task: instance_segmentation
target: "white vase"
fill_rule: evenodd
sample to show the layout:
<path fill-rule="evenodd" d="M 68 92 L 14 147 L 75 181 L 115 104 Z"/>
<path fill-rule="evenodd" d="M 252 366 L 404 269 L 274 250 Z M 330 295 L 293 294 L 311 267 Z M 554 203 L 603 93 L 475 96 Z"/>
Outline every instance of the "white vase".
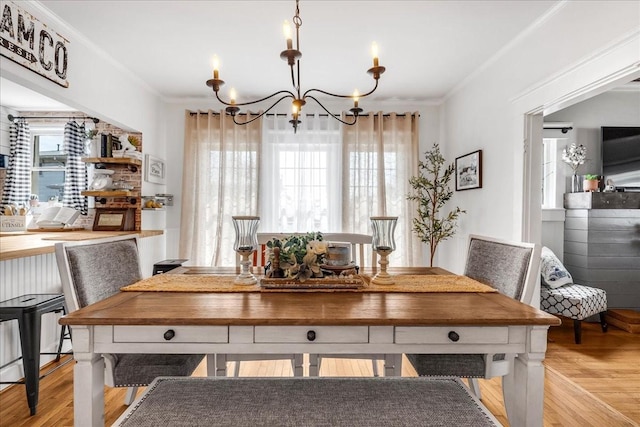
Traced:
<path fill-rule="evenodd" d="M 89 145 L 89 157 L 100 157 L 100 138 L 94 138 L 92 139 L 91 139 L 88 145 Z"/>

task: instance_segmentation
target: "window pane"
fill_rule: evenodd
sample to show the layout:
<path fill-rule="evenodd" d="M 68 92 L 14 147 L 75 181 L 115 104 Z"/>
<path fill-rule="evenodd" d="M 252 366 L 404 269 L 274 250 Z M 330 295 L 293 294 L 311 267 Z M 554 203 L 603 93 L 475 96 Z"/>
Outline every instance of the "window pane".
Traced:
<path fill-rule="evenodd" d="M 47 201 L 53 199 L 60 201 L 62 200 L 64 185 L 64 171 L 32 171 L 32 193 L 37 194 L 40 201 Z"/>
<path fill-rule="evenodd" d="M 63 152 L 63 140 L 62 129 L 51 131 L 34 131 L 33 140 L 32 193 L 38 195 L 40 201 L 46 201 L 57 198 L 61 202 L 64 188 L 66 156 Z"/>
<path fill-rule="evenodd" d="M 266 118 L 266 129 L 262 155 L 261 216 L 261 232 L 304 232 L 311 231 L 334 232 L 341 231 L 341 148 L 339 127 L 326 117 L 305 117 L 304 126 L 294 136 L 286 118 Z"/>

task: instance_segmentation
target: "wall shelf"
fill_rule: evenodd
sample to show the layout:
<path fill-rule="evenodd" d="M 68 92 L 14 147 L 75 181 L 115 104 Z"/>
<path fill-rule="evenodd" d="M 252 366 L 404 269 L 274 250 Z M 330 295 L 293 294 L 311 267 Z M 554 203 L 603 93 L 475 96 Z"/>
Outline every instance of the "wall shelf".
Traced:
<path fill-rule="evenodd" d="M 124 190 L 88 190 L 83 192 L 82 190 L 81 195 L 85 196 L 102 197 L 107 197 L 111 198 L 116 197 L 136 197 L 137 193 L 132 191 Z"/>
<path fill-rule="evenodd" d="M 137 166 L 141 166 L 143 161 L 138 159 L 127 157 L 88 157 L 86 158 L 82 158 L 82 161 L 86 163 L 96 163 L 117 164 L 132 165 Z"/>

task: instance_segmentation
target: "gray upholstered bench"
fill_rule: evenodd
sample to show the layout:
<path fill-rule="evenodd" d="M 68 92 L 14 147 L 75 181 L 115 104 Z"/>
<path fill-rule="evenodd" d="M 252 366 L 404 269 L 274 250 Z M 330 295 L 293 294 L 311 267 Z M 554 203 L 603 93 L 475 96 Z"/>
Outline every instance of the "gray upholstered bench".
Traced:
<path fill-rule="evenodd" d="M 395 378 L 391 377 L 379 378 L 236 378 L 214 377 L 159 377 L 147 389 L 114 424 L 121 427 L 164 426 L 346 426 L 352 427 L 367 426 L 499 426 L 500 424 L 458 379 Z"/>

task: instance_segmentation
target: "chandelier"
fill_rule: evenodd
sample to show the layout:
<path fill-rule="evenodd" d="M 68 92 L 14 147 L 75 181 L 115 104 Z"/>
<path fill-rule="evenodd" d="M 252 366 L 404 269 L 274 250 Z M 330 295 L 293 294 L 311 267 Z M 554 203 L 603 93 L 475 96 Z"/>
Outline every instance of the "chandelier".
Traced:
<path fill-rule="evenodd" d="M 235 89 L 231 89 L 228 103 L 219 96 L 220 87 L 225 83 L 219 77 L 219 62 L 217 56 L 213 59 L 213 78 L 206 81 L 206 85 L 212 88 L 218 101 L 227 106 L 225 110 L 227 114 L 231 115 L 236 125 L 245 125 L 254 121 L 266 114 L 283 100 L 288 98 L 292 98 L 292 118 L 289 122 L 293 127 L 295 133 L 301 121 L 299 119 L 302 108 L 309 99 L 315 101 L 329 116 L 346 125 L 354 125 L 357 121 L 359 115 L 363 110 L 358 107 L 359 99 L 370 95 L 377 89 L 380 76 L 385 71 L 385 67 L 379 65 L 377 46 L 375 41 L 372 46 L 373 66 L 367 72 L 372 75 L 375 82 L 374 86 L 370 91 L 360 95 L 357 90 L 351 95 L 344 95 L 332 93 L 321 89 L 308 89 L 303 93 L 300 87 L 300 59 L 302 55 L 300 49 L 299 34 L 302 21 L 299 11 L 299 0 L 296 0 L 296 8 L 293 20 L 295 27 L 296 44 L 294 49 L 291 34 L 291 27 L 286 20 L 283 27 L 286 39 L 286 49 L 280 53 L 280 58 L 286 61 L 290 68 L 293 90 L 281 90 L 259 99 L 246 102 L 236 102 L 236 96 Z M 348 110 L 353 114 L 353 121 L 346 121 L 331 113 L 313 94 L 318 93 L 337 98 L 351 98 L 354 106 Z M 239 121 L 237 116 L 240 111 L 240 107 L 260 103 L 271 99 L 279 96 L 272 105 L 258 115 L 243 122 Z"/>

